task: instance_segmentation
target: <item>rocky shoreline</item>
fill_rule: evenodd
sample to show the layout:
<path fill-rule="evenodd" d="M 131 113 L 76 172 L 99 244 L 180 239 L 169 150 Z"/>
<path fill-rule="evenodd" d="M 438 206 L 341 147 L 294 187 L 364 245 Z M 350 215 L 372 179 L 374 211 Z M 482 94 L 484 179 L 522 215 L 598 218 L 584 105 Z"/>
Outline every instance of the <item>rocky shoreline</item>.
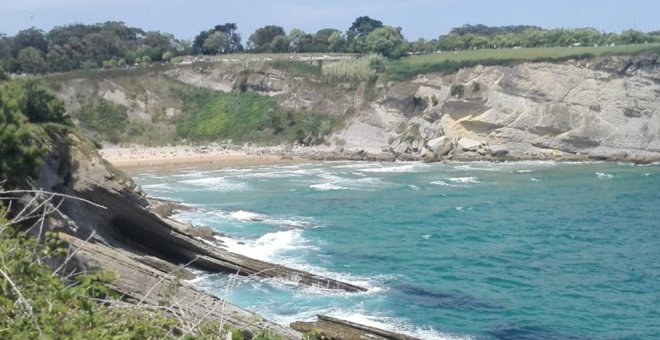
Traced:
<path fill-rule="evenodd" d="M 110 287 L 123 297 L 118 302 L 162 310 L 163 303 L 170 303 L 164 312 L 185 320 L 193 324 L 199 324 L 205 320 L 215 320 L 242 330 L 247 335 L 266 330 L 287 339 L 301 339 L 303 334 L 287 326 L 277 324 L 201 290 L 188 281 L 196 276 L 188 269 L 200 269 L 208 273 L 222 273 L 280 279 L 328 290 L 339 290 L 356 293 L 365 292 L 365 288 L 284 266 L 253 259 L 227 250 L 212 229 L 183 224 L 167 217 L 176 211 L 189 208 L 179 203 L 150 198 L 127 176 L 102 158 L 87 139 L 72 132 L 65 136 L 52 136 L 51 151 L 32 186 L 39 189 L 26 193 L 12 208 L 21 209 L 37 203 L 58 212 L 46 216 L 42 227 L 55 233 L 72 254 L 62 264 L 70 272 L 108 270 L 114 273 L 115 278 Z M 314 327 L 316 334 L 325 334 L 324 327 Z M 350 331 L 338 338 L 351 339 Z"/>

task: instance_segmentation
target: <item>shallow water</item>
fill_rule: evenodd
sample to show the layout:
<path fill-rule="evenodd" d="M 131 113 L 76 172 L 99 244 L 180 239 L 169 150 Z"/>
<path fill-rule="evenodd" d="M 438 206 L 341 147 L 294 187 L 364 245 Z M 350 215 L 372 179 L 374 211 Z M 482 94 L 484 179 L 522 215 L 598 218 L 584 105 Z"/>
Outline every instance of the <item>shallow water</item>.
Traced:
<path fill-rule="evenodd" d="M 548 162 L 423 164 L 419 163 L 342 163 L 336 163 L 211 170 L 185 169 L 175 173 L 144 172 L 135 178 L 150 195 L 187 202 L 198 209 L 176 215 L 178 219 L 212 227 L 242 242 L 228 242 L 235 251 L 368 287 L 368 293 L 338 293 L 274 280 L 207 275 L 197 284 L 231 301 L 281 323 L 310 318 L 317 314 L 325 314 L 430 339 L 463 338 L 547 339 L 586 338 L 660 338 L 660 167 L 605 163 L 585 164 L 563 164 Z"/>

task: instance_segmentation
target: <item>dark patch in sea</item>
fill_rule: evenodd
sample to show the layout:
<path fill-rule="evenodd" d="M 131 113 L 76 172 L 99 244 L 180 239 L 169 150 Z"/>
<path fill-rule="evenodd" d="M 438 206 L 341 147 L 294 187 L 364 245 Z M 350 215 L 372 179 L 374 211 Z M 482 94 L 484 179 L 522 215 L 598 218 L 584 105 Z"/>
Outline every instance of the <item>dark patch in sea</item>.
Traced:
<path fill-rule="evenodd" d="M 490 336 L 496 339 L 517 340 L 582 340 L 593 339 L 593 338 L 582 336 L 557 332 L 537 326 L 523 326 L 521 327 L 503 328 L 494 330 L 487 332 Z"/>
<path fill-rule="evenodd" d="M 394 286 L 393 288 L 401 294 L 403 299 L 408 303 L 413 304 L 430 307 L 438 307 L 454 309 L 497 309 L 502 308 L 460 293 L 449 293 L 434 291 L 430 289 L 418 286 L 406 284 Z"/>

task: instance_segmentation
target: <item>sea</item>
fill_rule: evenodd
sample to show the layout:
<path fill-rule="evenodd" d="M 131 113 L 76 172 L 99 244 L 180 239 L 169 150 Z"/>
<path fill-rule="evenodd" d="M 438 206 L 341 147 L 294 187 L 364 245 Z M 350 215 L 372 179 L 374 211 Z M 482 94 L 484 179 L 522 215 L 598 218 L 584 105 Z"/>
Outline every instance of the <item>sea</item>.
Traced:
<path fill-rule="evenodd" d="M 427 339 L 660 339 L 660 166 L 610 163 L 566 163 L 536 161 L 503 163 L 474 162 L 462 163 L 404 163 L 338 162 L 214 169 L 187 168 L 175 171 L 140 171 L 133 178 L 151 196 L 183 202 L 193 208 L 173 216 L 178 220 L 216 229 L 230 250 L 250 256 L 337 279 L 367 288 L 365 293 L 351 293 L 304 286 L 284 280 L 221 274 L 201 273 L 194 283 L 220 297 L 281 324 L 310 319 L 322 314 Z"/>

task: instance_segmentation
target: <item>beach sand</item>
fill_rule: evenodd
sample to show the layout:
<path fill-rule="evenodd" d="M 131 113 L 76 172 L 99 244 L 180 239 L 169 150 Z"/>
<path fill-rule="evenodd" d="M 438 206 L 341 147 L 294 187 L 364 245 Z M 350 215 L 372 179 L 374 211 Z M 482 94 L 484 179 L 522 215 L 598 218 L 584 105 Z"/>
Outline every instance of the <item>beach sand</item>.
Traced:
<path fill-rule="evenodd" d="M 162 147 L 147 147 L 138 146 L 134 147 L 113 147 L 101 149 L 99 154 L 116 167 L 125 171 L 130 172 L 148 169 L 170 170 L 191 167 L 215 168 L 283 164 L 299 163 L 307 160 L 296 157 L 284 157 L 274 154 L 247 153 L 242 151 L 231 150 L 218 146 L 184 146 Z"/>

